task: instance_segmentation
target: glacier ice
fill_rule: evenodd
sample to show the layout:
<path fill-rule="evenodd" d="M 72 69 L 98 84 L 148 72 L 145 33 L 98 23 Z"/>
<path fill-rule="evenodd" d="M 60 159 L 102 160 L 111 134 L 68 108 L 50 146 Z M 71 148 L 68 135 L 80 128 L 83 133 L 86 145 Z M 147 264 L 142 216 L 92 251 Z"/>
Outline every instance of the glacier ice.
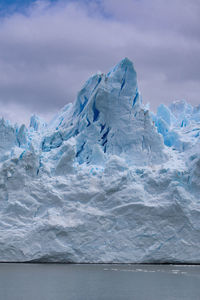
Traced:
<path fill-rule="evenodd" d="M 31 116 L 30 127 L 13 125 L 3 119 L 0 122 L 0 261 L 25 261 L 111 263 L 138 263 L 169 262 L 200 263 L 200 106 L 194 107 L 183 100 L 174 102 L 168 107 L 162 103 L 155 114 L 143 105 L 137 84 L 136 72 L 131 61 L 125 58 L 106 74 L 98 73 L 89 79 L 78 94 L 75 103 L 66 105 L 47 125 L 40 117 Z"/>

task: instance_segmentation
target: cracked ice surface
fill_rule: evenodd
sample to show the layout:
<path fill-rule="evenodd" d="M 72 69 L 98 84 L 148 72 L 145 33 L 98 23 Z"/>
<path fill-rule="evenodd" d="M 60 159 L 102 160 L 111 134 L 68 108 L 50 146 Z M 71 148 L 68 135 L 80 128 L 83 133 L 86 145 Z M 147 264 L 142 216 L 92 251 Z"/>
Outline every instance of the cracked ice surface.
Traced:
<path fill-rule="evenodd" d="M 107 74 L 96 74 L 87 81 L 77 96 L 75 103 L 67 105 L 47 124 L 36 116 L 32 116 L 29 128 L 17 125 L 13 126 L 7 121 L 0 119 L 0 261 L 43 261 L 66 262 L 133 262 L 181 262 L 188 263 L 200 261 L 200 107 L 194 107 L 182 100 L 173 103 L 168 107 L 160 105 L 155 115 L 143 106 L 137 84 L 136 72 L 131 61 L 125 58 Z"/>

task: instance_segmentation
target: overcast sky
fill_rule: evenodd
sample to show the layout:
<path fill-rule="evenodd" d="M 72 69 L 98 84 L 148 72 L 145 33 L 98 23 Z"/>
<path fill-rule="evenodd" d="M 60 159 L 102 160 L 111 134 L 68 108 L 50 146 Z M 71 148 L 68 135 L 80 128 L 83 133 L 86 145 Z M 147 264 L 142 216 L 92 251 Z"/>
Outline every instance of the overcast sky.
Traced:
<path fill-rule="evenodd" d="M 0 0 L 0 114 L 13 122 L 27 122 L 31 114 L 36 113 L 48 119 L 67 103 L 75 100 L 78 91 L 89 76 L 98 71 L 106 72 L 124 57 L 130 58 L 133 62 L 138 75 L 138 83 L 144 102 L 150 102 L 150 106 L 154 111 L 159 103 L 167 103 L 179 99 L 185 99 L 194 105 L 200 104 L 200 0 L 87 0 L 36 1 L 26 0 Z"/>

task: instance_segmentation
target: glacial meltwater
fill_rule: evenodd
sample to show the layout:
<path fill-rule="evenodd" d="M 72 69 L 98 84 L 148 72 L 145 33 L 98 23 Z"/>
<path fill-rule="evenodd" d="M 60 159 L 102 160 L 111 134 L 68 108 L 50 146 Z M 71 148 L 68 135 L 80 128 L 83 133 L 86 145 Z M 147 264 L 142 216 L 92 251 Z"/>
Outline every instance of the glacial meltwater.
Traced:
<path fill-rule="evenodd" d="M 135 300 L 200 300 L 200 265 L 135 265 L 123 264 L 118 265 L 72 264 L 26 264 L 4 263 L 0 265 L 0 300 L 99 300 L 127 300 L 125 299 Z"/>

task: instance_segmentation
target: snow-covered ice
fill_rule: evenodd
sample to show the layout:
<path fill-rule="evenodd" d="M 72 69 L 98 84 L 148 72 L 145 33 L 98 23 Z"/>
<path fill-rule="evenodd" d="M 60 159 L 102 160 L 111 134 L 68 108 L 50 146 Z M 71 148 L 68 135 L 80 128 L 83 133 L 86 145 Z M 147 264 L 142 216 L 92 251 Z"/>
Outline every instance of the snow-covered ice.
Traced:
<path fill-rule="evenodd" d="M 156 114 L 150 111 L 142 103 L 137 84 L 136 72 L 131 61 L 125 58 L 107 74 L 98 73 L 89 79 L 78 94 L 75 103 L 67 105 L 47 124 L 37 116 L 32 116 L 29 127 L 14 125 L 4 120 L 0 120 L 0 261 L 38 261 L 107 263 L 111 262 L 120 263 L 169 262 L 200 263 L 200 106 L 194 107 L 183 100 L 175 102 L 168 107 L 163 104 L 159 106 Z"/>

